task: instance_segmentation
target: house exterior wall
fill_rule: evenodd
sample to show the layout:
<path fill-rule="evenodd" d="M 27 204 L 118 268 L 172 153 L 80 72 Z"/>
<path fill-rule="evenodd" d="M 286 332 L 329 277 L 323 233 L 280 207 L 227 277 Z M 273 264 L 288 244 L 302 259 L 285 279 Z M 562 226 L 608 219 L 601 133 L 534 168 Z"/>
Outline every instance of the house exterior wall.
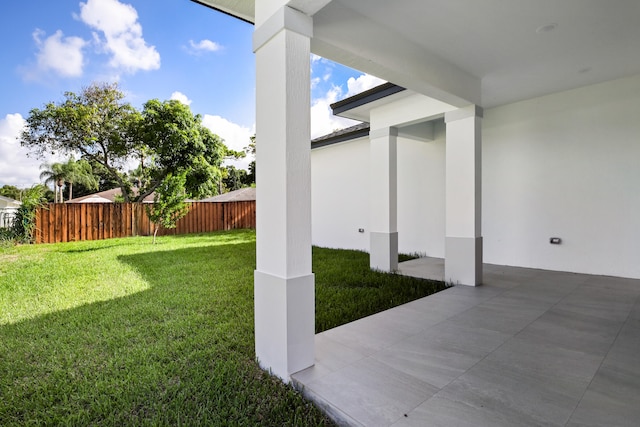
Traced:
<path fill-rule="evenodd" d="M 13 220 L 21 203 L 12 199 L 4 197 L 0 197 L 0 228 L 6 228 L 12 225 Z"/>
<path fill-rule="evenodd" d="M 640 190 L 640 75 L 499 107 L 486 111 L 483 127 L 484 149 L 483 220 L 485 262 L 566 271 L 640 278 Z M 553 236 L 562 238 L 562 245 L 550 245 L 548 239 Z"/>
<path fill-rule="evenodd" d="M 11 226 L 18 210 L 18 208 L 12 207 L 0 207 L 0 228 L 7 228 Z"/>
<path fill-rule="evenodd" d="M 369 251 L 369 142 L 367 137 L 350 141 L 312 150 L 311 154 L 312 210 L 312 236 L 313 244 L 318 246 Z M 364 233 L 358 232 L 360 228 L 364 229 Z"/>
<path fill-rule="evenodd" d="M 369 251 L 369 214 L 370 208 L 369 195 L 370 191 L 369 176 L 369 141 L 367 137 L 312 150 L 312 208 L 313 244 L 321 246 L 364 250 Z M 444 163 L 445 157 L 444 124 L 441 120 L 434 127 L 435 140 L 428 142 L 419 141 L 398 137 L 398 218 L 399 250 L 404 253 L 418 253 L 436 257 L 444 257 L 444 230 L 445 222 L 444 199 Z M 365 232 L 359 233 L 358 228 L 363 228 Z"/>
<path fill-rule="evenodd" d="M 482 226 L 484 239 L 484 262 L 489 263 L 585 273 L 640 278 L 640 192 L 637 187 L 640 182 L 640 75 L 485 110 L 483 122 Z M 368 250 L 368 165 L 369 157 L 367 138 L 312 150 L 312 205 L 313 243 L 322 246 Z M 444 201 L 445 129 L 441 120 L 434 125 L 434 141 L 426 142 L 398 138 L 398 227 L 400 252 L 416 252 L 435 257 L 444 257 L 445 212 Z M 549 237 L 561 237 L 561 245 L 550 245 Z M 357 233 L 358 227 L 365 228 L 365 233 Z"/>

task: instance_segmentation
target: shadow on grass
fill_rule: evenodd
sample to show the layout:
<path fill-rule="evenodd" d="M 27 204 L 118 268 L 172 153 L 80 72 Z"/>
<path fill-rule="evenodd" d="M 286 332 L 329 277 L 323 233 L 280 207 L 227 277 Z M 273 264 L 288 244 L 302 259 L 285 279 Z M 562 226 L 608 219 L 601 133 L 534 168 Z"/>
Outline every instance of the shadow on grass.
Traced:
<path fill-rule="evenodd" d="M 253 338 L 253 271 L 255 263 L 255 244 L 241 243 L 119 256 L 121 261 L 132 266 L 150 282 L 150 289 L 125 297 L 91 304 L 0 327 L 0 425 L 48 424 L 82 425 L 95 424 L 118 425 L 320 425 L 329 423 L 320 412 L 291 389 L 261 371 L 254 361 Z"/>
<path fill-rule="evenodd" d="M 117 245 L 106 245 L 102 246 L 95 246 L 77 249 L 66 249 L 62 248 L 57 250 L 58 252 L 65 253 L 78 253 L 93 252 L 100 251 L 113 248 L 119 246 Z"/>
<path fill-rule="evenodd" d="M 185 239 L 185 248 L 173 250 L 154 250 L 118 256 L 118 260 L 135 270 L 150 284 L 148 289 L 131 295 L 61 311 L 0 327 L 0 425 L 94 425 L 329 425 L 328 419 L 289 387 L 260 370 L 254 360 L 253 309 L 253 274 L 255 263 L 255 242 L 236 242 L 224 235 L 211 237 L 211 245 L 188 247 L 191 240 Z M 445 287 L 440 283 L 369 271 L 367 253 L 314 248 L 314 271 L 316 275 L 316 324 L 318 330 L 323 330 L 411 300 Z"/>

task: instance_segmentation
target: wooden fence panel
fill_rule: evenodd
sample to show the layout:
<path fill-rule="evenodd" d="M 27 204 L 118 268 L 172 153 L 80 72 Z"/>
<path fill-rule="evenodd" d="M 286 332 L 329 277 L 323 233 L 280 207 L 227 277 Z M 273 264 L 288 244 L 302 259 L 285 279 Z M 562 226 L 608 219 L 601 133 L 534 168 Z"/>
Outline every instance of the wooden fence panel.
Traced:
<path fill-rule="evenodd" d="M 49 204 L 38 209 L 36 213 L 36 224 L 35 243 L 52 243 L 87 240 L 94 240 L 133 236 L 146 236 L 154 234 L 155 225 L 149 220 L 145 205 L 133 203 L 78 203 L 66 203 L 62 204 Z M 189 202 L 189 213 L 179 220 L 175 229 L 160 229 L 158 235 L 170 235 L 195 233 L 242 228 L 256 228 L 256 201 L 244 201 L 242 202 Z"/>

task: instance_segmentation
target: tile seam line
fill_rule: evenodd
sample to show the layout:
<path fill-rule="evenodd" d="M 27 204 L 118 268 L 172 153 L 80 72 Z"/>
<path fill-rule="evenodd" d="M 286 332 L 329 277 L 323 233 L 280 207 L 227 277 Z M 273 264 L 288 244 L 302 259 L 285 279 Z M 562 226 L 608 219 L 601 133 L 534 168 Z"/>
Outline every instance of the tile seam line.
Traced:
<path fill-rule="evenodd" d="M 434 327 L 450 319 L 455 316 L 462 314 L 472 309 L 481 304 L 489 301 L 501 295 L 509 289 L 503 289 L 497 294 L 493 296 L 487 298 L 460 312 L 450 316 L 442 320 L 441 321 L 421 330 L 421 331 L 406 338 L 405 339 L 419 335 L 427 329 Z M 406 412 L 407 415 L 415 410 L 420 406 L 427 402 L 433 398 L 437 395 L 441 393 L 441 391 L 465 373 L 479 362 L 478 362 L 458 376 L 453 379 L 448 383 L 442 387 L 438 387 L 428 382 L 421 380 L 430 385 L 438 389 L 433 395 L 423 401 L 419 403 L 409 411 Z M 399 417 L 390 424 L 390 426 L 396 423 L 405 417 L 404 415 Z M 391 367 L 381 360 L 375 359 L 387 366 Z M 415 378 L 412 374 L 406 374 Z M 466 286 L 464 285 L 456 285 L 459 286 Z M 390 346 L 383 348 L 386 349 Z M 522 286 L 519 285 L 515 287 Z M 450 287 L 453 288 L 454 286 Z"/>
<path fill-rule="evenodd" d="M 567 426 L 570 422 L 583 399 L 586 393 L 589 389 L 598 373 L 601 369 L 604 362 L 610 354 L 615 343 L 617 341 L 620 334 L 629 321 L 632 312 L 634 307 L 640 302 L 640 295 L 636 297 L 636 298 L 625 320 L 621 325 L 612 343 L 607 352 L 603 357 L 594 374 L 585 388 L 583 392 L 564 425 Z"/>
<path fill-rule="evenodd" d="M 437 396 L 447 387 L 471 370 L 476 366 L 482 362 L 489 356 L 498 350 L 532 324 L 554 307 L 576 291 L 574 289 L 546 310 L 541 314 L 526 325 L 522 327 L 519 331 L 513 334 L 503 342 L 467 369 L 444 386 L 436 393 L 424 401 L 423 404 Z M 488 301 L 500 295 L 509 290 L 515 289 L 523 285 L 522 284 L 510 289 L 506 289 L 493 297 L 486 299 Z M 491 331 L 490 329 L 482 328 Z M 463 313 L 469 310 L 459 313 Z M 498 330 L 493 332 L 499 332 Z M 577 287 L 583 286 L 581 285 Z"/>

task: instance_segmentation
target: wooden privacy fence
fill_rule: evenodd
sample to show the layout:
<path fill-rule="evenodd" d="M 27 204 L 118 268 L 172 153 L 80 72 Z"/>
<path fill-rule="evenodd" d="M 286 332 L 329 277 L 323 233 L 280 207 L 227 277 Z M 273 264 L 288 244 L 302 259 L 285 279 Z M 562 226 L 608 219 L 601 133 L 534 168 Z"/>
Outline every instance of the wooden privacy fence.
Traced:
<path fill-rule="evenodd" d="M 38 209 L 36 213 L 36 228 L 35 239 L 36 243 L 53 243 L 86 240 L 96 240 L 120 237 L 153 235 L 154 225 L 150 222 L 144 205 L 135 203 L 59 203 L 49 204 Z M 173 229 L 160 228 L 157 235 L 172 235 L 245 228 L 255 228 L 256 220 L 256 201 L 240 201 L 238 202 L 197 202 L 189 203 L 189 213 L 177 222 L 177 227 Z"/>

